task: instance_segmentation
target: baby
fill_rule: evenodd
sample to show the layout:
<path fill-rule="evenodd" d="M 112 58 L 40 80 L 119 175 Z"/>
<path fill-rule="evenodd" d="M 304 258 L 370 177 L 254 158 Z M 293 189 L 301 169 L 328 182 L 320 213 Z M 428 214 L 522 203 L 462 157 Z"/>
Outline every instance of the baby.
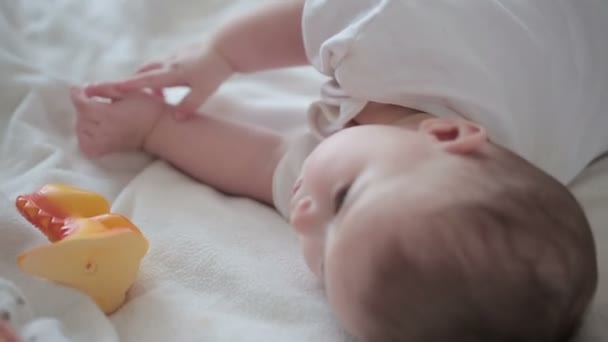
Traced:
<path fill-rule="evenodd" d="M 81 150 L 93 157 L 119 151 L 142 150 L 167 161 L 197 179 L 230 194 L 250 197 L 273 206 L 291 222 L 300 239 L 306 264 L 320 280 L 337 318 L 352 335 L 368 341 L 564 341 L 574 333 L 594 294 L 597 280 L 595 247 L 590 227 L 580 206 L 565 186 L 592 160 L 608 149 L 606 99 L 600 96 L 608 88 L 607 45 L 602 38 L 608 27 L 606 2 L 561 0 L 469 2 L 398 0 L 300 1 L 275 1 L 222 26 L 207 43 L 181 51 L 166 60 L 147 63 L 130 79 L 72 88 L 72 99 L 77 112 L 77 135 Z M 229 76 L 309 63 L 331 79 L 321 88 L 321 98 L 309 108 L 310 133 L 287 139 L 269 129 L 219 117 L 192 114 Z M 163 87 L 187 85 L 191 91 L 178 106 L 167 105 L 160 95 Z"/>

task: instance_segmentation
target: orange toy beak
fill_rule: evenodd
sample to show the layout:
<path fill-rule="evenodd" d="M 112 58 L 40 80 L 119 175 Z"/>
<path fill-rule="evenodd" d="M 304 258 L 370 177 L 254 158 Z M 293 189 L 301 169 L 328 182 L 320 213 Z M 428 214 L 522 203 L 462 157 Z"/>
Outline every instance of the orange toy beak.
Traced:
<path fill-rule="evenodd" d="M 125 300 L 126 292 L 136 279 L 141 259 L 148 251 L 148 242 L 137 227 L 123 216 L 110 213 L 110 206 L 106 199 L 95 193 L 64 185 L 50 184 L 29 195 L 18 196 L 16 203 L 18 211 L 31 223 L 47 236 L 51 244 L 36 247 L 22 253 L 18 258 L 18 265 L 27 273 L 78 289 L 92 297 L 104 312 L 109 314 L 119 308 Z"/>

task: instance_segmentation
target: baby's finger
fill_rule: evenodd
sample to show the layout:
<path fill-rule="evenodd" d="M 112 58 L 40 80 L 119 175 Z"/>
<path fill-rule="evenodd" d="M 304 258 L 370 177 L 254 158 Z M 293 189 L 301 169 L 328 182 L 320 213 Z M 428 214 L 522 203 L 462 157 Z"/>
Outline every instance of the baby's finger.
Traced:
<path fill-rule="evenodd" d="M 124 91 L 137 90 L 145 88 L 157 89 L 166 87 L 187 85 L 187 82 L 182 74 L 174 71 L 161 69 L 162 70 L 154 70 L 134 76 L 131 78 L 117 83 L 117 89 Z"/>
<path fill-rule="evenodd" d="M 164 64 L 160 62 L 151 62 L 143 65 L 136 70 L 136 73 L 142 73 L 154 70 L 160 69 L 162 68 Z"/>

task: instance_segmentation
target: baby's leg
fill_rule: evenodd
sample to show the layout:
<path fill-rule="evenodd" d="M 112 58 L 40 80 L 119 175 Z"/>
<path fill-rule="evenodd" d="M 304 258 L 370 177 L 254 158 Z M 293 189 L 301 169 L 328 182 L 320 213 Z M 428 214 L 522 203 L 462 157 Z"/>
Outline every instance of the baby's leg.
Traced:
<path fill-rule="evenodd" d="M 148 137 L 144 146 L 145 150 L 166 160 L 193 177 L 220 190 L 231 194 L 250 197 L 272 205 L 272 179 L 274 171 L 283 153 L 283 138 L 269 129 L 236 121 L 209 116 L 196 116 L 186 121 L 176 121 L 172 115 L 162 115 L 154 129 Z"/>
<path fill-rule="evenodd" d="M 142 149 L 169 162 L 196 179 L 229 194 L 250 197 L 269 204 L 272 204 L 272 177 L 276 166 L 283 152 L 283 140 L 280 135 L 261 127 L 210 116 L 198 116 L 186 121 L 176 121 L 167 105 L 146 95 L 140 94 L 135 97 L 129 95 L 112 103 L 102 103 L 85 97 L 79 90 L 73 94 L 73 100 L 77 109 L 80 121 L 85 121 L 77 131 L 82 150 L 89 154 L 96 155 L 123 150 Z"/>

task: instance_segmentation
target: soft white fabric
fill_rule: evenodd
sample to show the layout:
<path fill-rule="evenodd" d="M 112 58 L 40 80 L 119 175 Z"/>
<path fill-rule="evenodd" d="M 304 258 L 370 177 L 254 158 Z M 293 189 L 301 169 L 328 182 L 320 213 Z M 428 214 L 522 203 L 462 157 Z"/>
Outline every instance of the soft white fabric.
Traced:
<path fill-rule="evenodd" d="M 347 1 L 307 0 L 303 25 L 307 54 L 318 70 L 334 79 L 323 86 L 323 100 L 310 109 L 311 122 L 321 136 L 330 134 L 354 118 L 368 101 L 396 104 L 420 110 L 442 117 L 465 117 L 481 124 L 487 129 L 492 140 L 514 151 L 566 184 L 570 182 L 590 161 L 608 149 L 608 62 L 608 0 L 469 1 L 427 0 L 351 0 Z"/>
<path fill-rule="evenodd" d="M 297 240 L 283 219 L 273 210 L 250 200 L 228 197 L 190 179 L 166 164 L 138 154 L 113 155 L 99 160 L 89 160 L 78 151 L 73 131 L 74 111 L 69 103 L 66 82 L 110 79 L 130 73 L 140 62 L 169 52 L 176 47 L 202 38 L 210 27 L 257 3 L 249 0 L 177 0 L 86 1 L 76 0 L 0 0 L 0 275 L 16 283 L 29 299 L 34 315 L 58 318 L 71 340 L 91 342 L 136 341 L 347 341 L 335 322 L 317 284 L 310 275 L 301 257 Z M 26 249 L 46 242 L 42 235 L 20 218 L 14 207 L 15 197 L 50 182 L 62 182 L 100 192 L 110 200 L 114 211 L 129 216 L 150 240 L 150 250 L 143 261 L 140 273 L 124 307 L 110 317 L 105 317 L 88 298 L 78 292 L 23 274 L 16 266 L 15 257 Z M 304 113 L 310 101 L 316 98 L 322 79 L 310 68 L 280 71 L 231 80 L 204 109 L 216 115 L 243 114 L 244 120 L 263 121 L 275 129 L 289 130 L 305 126 Z M 603 160 L 575 182 L 575 190 L 588 212 L 597 234 L 602 270 L 606 270 L 608 234 L 608 160 Z M 606 283 L 603 277 L 599 295 L 581 341 L 594 342 L 608 339 L 605 322 L 608 306 Z"/>

